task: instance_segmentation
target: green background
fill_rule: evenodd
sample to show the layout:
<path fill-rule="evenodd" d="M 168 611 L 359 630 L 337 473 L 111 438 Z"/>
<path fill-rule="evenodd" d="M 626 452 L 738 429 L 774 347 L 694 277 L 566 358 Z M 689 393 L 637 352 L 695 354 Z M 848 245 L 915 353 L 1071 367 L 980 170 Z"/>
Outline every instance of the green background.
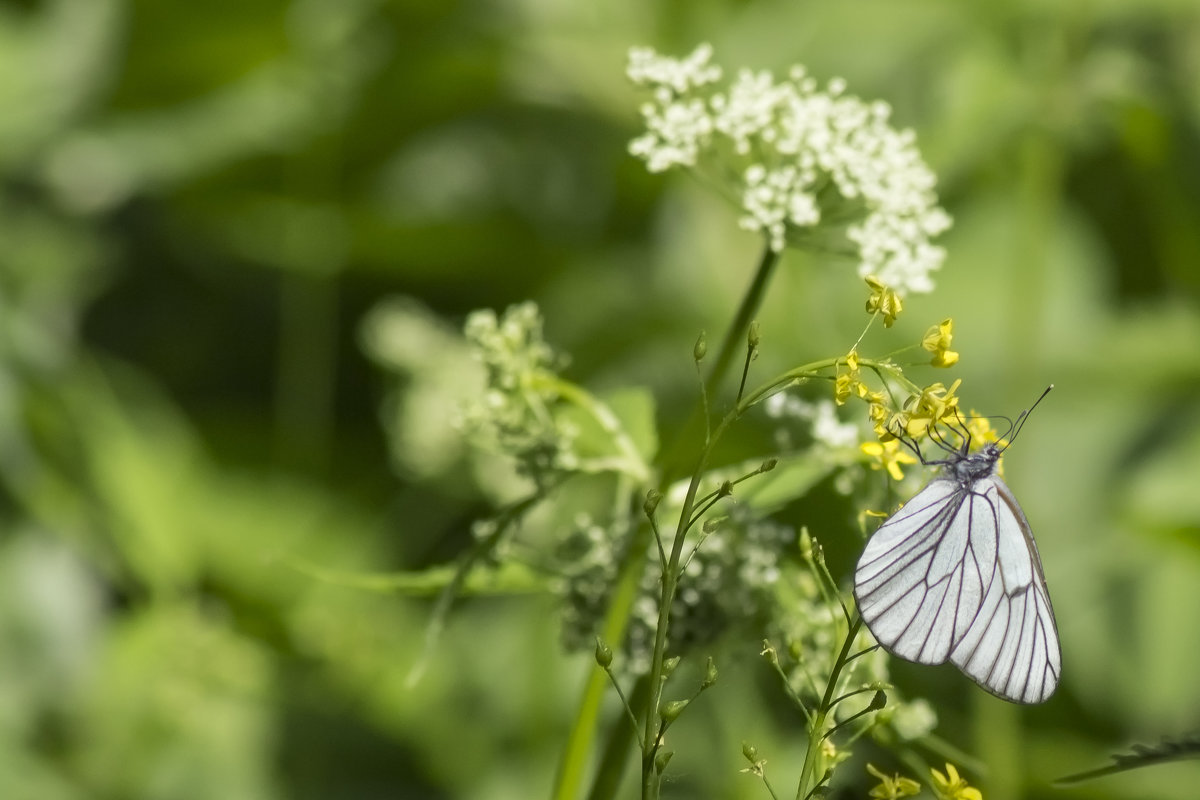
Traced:
<path fill-rule="evenodd" d="M 364 318 L 387 297 L 412 296 L 452 330 L 470 309 L 537 299 L 552 343 L 572 356 L 567 376 L 599 390 L 649 384 L 668 431 L 693 402 L 690 350 L 698 329 L 721 335 L 757 261 L 760 241 L 736 228 L 734 211 L 681 175 L 650 176 L 626 151 L 641 99 L 622 75 L 627 47 L 642 43 L 679 56 L 710 40 L 720 64 L 782 70 L 799 61 L 821 80 L 843 76 L 855 95 L 891 102 L 896 125 L 913 127 L 954 223 L 935 294 L 911 298 L 894 334 L 910 342 L 940 318 L 953 317 L 965 402 L 984 412 L 1013 414 L 1055 383 L 1006 461 L 1006 475 L 1036 531 L 1064 643 L 1064 685 L 1046 705 L 1025 710 L 985 696 L 950 669 L 896 671 L 904 686 L 939 709 L 941 735 L 982 759 L 985 797 L 1192 798 L 1200 772 L 1195 762 L 1153 768 L 1062 790 L 1051 779 L 1103 764 L 1111 752 L 1200 729 L 1200 17 L 1195 2 L 773 2 L 254 0 L 9 0 L 0 3 L 0 774 L 3 798 L 521 798 L 546 795 L 591 657 L 561 652 L 555 599 L 541 592 L 471 598 L 458 605 L 418 687 L 404 683 L 424 640 L 432 602 L 424 592 L 317 578 L 307 564 L 347 573 L 408 571 L 449 562 L 469 541 L 469 522 L 490 512 L 491 496 L 460 452 L 396 453 L 395 424 L 441 354 L 433 343 L 383 370 L 364 354 Z M 741 769 L 740 740 L 754 740 L 780 786 L 793 784 L 801 730 L 749 655 L 681 722 L 676 796 L 766 796 Z M 849 264 L 787 254 L 763 305 L 761 375 L 844 351 L 862 329 L 864 288 Z M 847 575 L 854 545 L 830 545 L 835 571 Z"/>

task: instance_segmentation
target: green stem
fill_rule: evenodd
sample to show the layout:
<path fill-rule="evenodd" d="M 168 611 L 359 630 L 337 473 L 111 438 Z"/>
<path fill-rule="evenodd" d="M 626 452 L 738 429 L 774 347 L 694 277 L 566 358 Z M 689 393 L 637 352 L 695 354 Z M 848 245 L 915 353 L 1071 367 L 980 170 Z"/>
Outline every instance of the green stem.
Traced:
<path fill-rule="evenodd" d="M 593 670 L 586 685 L 559 767 L 553 795 L 560 800 L 574 797 L 576 787 L 582 778 L 598 718 L 601 697 L 607 684 L 600 670 Z M 720 384 L 739 345 L 743 341 L 750 322 L 760 306 L 779 255 L 766 246 L 756 272 L 715 358 L 705 386 L 714 387 Z M 635 533 L 621 569 L 618 587 L 609 606 L 604 625 L 606 641 L 621 642 L 629 619 L 642 567 L 641 560 L 651 534 L 650 525 L 641 525 Z M 680 471 L 679 465 L 700 411 L 694 410 L 689 421 L 677 434 L 674 445 L 662 450 L 657 460 L 661 468 L 658 490 L 662 491 L 674 482 Z M 598 800 L 614 796 L 617 781 L 611 773 L 620 768 L 619 761 L 605 757 L 588 797 Z M 620 726 L 614 739 L 624 739 L 624 726 Z M 635 690 L 633 701 L 636 707 L 639 693 Z M 647 708 L 657 708 L 657 699 Z"/>
<path fill-rule="evenodd" d="M 849 654 L 862 623 L 861 617 L 856 617 L 849 626 L 845 640 L 831 671 L 823 698 L 810 727 L 808 744 L 797 790 L 797 800 L 807 800 L 823 776 L 815 776 L 814 771 L 817 765 L 821 742 L 825 739 L 826 724 L 834 706 L 834 695 L 842 670 L 848 661 Z"/>
<path fill-rule="evenodd" d="M 714 397 L 716 389 L 721 385 L 736 354 L 744 348 L 748 327 L 760 308 L 768 284 L 779 261 L 780 253 L 774 251 L 766 244 L 753 278 L 711 364 L 708 377 L 704 383 L 706 397 Z M 692 439 L 693 429 L 699 428 L 702 403 L 698 402 L 675 438 L 673 445 L 664 452 L 660 462 L 663 466 L 664 483 L 671 483 L 676 476 L 683 472 L 682 463 L 686 455 L 686 446 Z"/>
<path fill-rule="evenodd" d="M 624 767 L 627 763 L 631 744 L 636 740 L 638 732 L 626 725 L 613 724 L 610 729 L 608 738 L 604 746 L 594 782 L 588 796 L 588 800 L 609 800 L 617 796 Z M 644 707 L 648 694 L 648 682 L 644 676 L 636 681 L 629 698 L 631 707 L 635 709 Z"/>
<path fill-rule="evenodd" d="M 693 523 L 698 490 L 710 457 L 724 432 L 752 406 L 780 388 L 798 379 L 816 377 L 819 371 L 840 364 L 844 358 L 822 360 L 788 371 L 757 388 L 743 399 L 723 417 L 704 446 L 693 470 L 681 511 L 666 568 L 663 573 L 658 622 L 656 628 L 654 650 L 648 678 L 650 694 L 646 708 L 643 732 L 642 767 L 642 800 L 652 800 L 658 796 L 658 776 L 653 766 L 658 747 L 659 715 L 663 686 L 662 672 L 671 610 L 680 575 L 679 564 L 687 533 Z M 843 652 L 834 675 L 834 679 L 848 652 Z M 832 696 L 827 691 L 826 705 Z"/>
<path fill-rule="evenodd" d="M 557 800 L 569 800 L 577 796 L 577 791 L 584 778 L 603 698 L 608 688 L 608 677 L 598 665 L 590 671 L 559 765 L 552 796 Z M 623 641 L 633 602 L 637 597 L 641 562 L 628 555 L 616 586 L 603 627 L 603 637 L 606 642 L 618 643 Z M 588 796 L 594 800 L 606 800 L 615 796 L 623 763 L 619 760 L 609 760 L 607 756 L 595 778 Z M 650 526 L 646 525 L 639 528 L 634 537 L 634 547 L 631 553 L 644 553 Z M 612 741 L 626 742 L 631 735 L 624 724 L 617 724 L 605 754 L 614 749 Z M 635 688 L 630 703 L 636 709 L 643 694 Z"/>
<path fill-rule="evenodd" d="M 745 336 L 751 322 L 759 310 L 768 283 L 779 261 L 780 254 L 766 245 L 754 277 L 746 292 L 716 356 L 713 361 L 706 387 L 711 397 L 724 378 L 734 357 L 745 345 Z"/>

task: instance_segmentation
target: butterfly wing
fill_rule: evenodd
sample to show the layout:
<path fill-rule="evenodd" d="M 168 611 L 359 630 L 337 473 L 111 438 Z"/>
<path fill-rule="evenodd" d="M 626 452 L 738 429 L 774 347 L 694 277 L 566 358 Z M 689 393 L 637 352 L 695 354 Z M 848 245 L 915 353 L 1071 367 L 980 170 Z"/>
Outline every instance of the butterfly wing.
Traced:
<path fill-rule="evenodd" d="M 903 658 L 925 664 L 940 664 L 947 660 L 955 644 L 962 640 L 976 619 L 995 560 L 995 530 L 984 531 L 981 526 L 989 522 L 977 514 L 971 495 L 952 479 L 935 479 L 878 528 L 867 544 L 855 571 L 855 595 L 860 613 L 874 636 L 887 650 Z"/>
<path fill-rule="evenodd" d="M 1057 686 L 1061 672 L 1061 653 L 1054 616 L 1037 548 L 1029 525 L 1015 497 L 999 477 L 992 476 L 975 483 L 971 492 L 981 510 L 994 515 L 994 528 L 997 534 L 995 579 L 990 582 L 975 620 L 962 638 L 956 641 L 950 660 L 984 688 L 1005 699 L 1025 703 L 1038 703 L 1047 699 Z"/>
<path fill-rule="evenodd" d="M 1056 687 L 1062 665 L 1054 620 L 1038 554 L 1026 518 L 1005 484 L 994 474 L 966 486 L 951 478 L 935 479 L 877 530 L 866 546 L 855 571 L 855 595 L 859 610 L 873 635 L 890 653 L 920 663 L 935 664 L 950 660 L 988 691 L 1015 702 L 1034 703 L 1046 699 Z"/>

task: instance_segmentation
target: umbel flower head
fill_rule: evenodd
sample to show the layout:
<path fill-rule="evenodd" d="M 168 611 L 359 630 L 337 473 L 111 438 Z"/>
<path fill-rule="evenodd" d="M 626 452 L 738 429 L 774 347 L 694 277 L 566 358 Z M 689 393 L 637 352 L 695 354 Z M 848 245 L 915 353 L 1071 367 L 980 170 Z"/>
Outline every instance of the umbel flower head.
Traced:
<path fill-rule="evenodd" d="M 857 256 L 859 276 L 871 275 L 901 293 L 931 291 L 930 273 L 941 266 L 945 252 L 930 241 L 950 226 L 950 217 L 936 204 L 935 177 L 919 155 L 912 130 L 895 130 L 889 123 L 891 108 L 882 101 L 868 103 L 845 93 L 845 82 L 834 78 L 822 90 L 802 66 L 794 66 L 782 81 L 768 71 L 741 70 L 726 90 L 716 88 L 724 73 L 710 62 L 713 50 L 705 43 L 684 59 L 667 58 L 646 47 L 630 51 L 628 75 L 634 83 L 652 90 L 654 98 L 640 108 L 647 130 L 630 143 L 630 153 L 644 160 L 652 173 L 674 168 L 714 167 L 713 174 L 733 176 L 742 211 L 740 226 L 766 234 L 771 248 L 780 252 L 789 240 L 824 250 L 843 250 Z"/>
<path fill-rule="evenodd" d="M 558 398 L 555 370 L 561 359 L 543 339 L 541 314 L 535 304 L 528 302 L 509 307 L 500 317 L 486 309 L 473 312 L 466 320 L 464 333 L 473 355 L 485 369 L 485 387 L 483 393 L 462 409 L 462 422 L 471 435 L 488 448 L 514 457 L 521 472 L 535 479 L 549 472 L 572 467 L 578 461 L 573 446 L 574 432 L 552 412 Z"/>

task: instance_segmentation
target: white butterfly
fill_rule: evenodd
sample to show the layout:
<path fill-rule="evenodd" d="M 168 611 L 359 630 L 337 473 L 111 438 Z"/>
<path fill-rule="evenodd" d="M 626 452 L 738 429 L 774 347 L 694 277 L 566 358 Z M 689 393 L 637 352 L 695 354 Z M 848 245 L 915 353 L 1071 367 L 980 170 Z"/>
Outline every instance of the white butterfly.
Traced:
<path fill-rule="evenodd" d="M 1061 654 L 1054 616 L 1039 556 L 1028 521 L 1008 487 L 995 472 L 1003 449 L 992 442 L 971 454 L 967 438 L 960 450 L 952 450 L 949 459 L 924 463 L 941 465 L 944 471 L 874 532 L 856 566 L 854 594 L 860 613 L 877 641 L 891 654 L 923 664 L 939 664 L 949 660 L 990 693 L 1014 702 L 1038 703 L 1047 699 L 1056 689 L 1061 673 Z M 1017 431 L 1029 412 L 1023 412 L 1015 426 Z"/>

